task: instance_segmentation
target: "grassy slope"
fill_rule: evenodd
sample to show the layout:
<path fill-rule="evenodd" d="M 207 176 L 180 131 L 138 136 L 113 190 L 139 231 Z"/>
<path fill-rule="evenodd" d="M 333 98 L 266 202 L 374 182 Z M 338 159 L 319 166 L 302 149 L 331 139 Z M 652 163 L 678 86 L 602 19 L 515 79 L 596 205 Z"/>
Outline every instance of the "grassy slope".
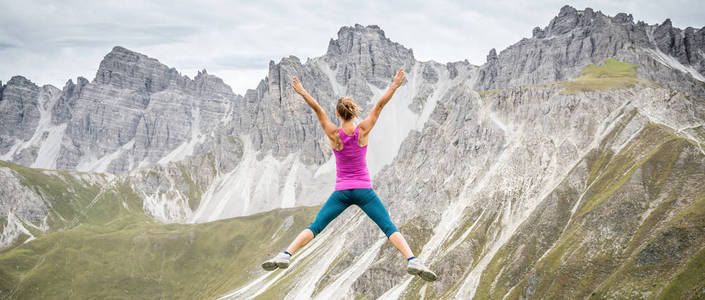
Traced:
<path fill-rule="evenodd" d="M 101 186 L 93 182 L 80 178 L 69 172 L 65 171 L 48 171 L 40 169 L 34 169 L 10 163 L 4 161 L 0 161 L 0 167 L 4 167 L 9 168 L 18 174 L 22 183 L 39 195 L 47 202 L 50 208 L 49 218 L 47 222 L 50 228 L 63 228 L 72 226 L 72 224 L 77 224 L 81 219 L 85 219 L 84 209 L 92 206 L 91 204 L 101 192 Z"/>
<path fill-rule="evenodd" d="M 296 233 L 311 221 L 317 207 L 300 207 L 289 209 L 281 209 L 245 217 L 241 217 L 203 224 L 162 224 L 137 216 L 124 216 L 103 225 L 83 224 L 69 230 L 47 234 L 33 241 L 0 253 L 0 296 L 14 298 L 140 298 L 193 299 L 218 296 L 238 287 L 253 277 L 253 273 L 261 273 L 259 262 L 285 246 Z M 285 219 L 293 216 L 293 225 L 283 231 L 279 232 Z"/>
<path fill-rule="evenodd" d="M 259 269 L 259 262 L 286 246 L 294 236 L 314 218 L 317 207 L 301 207 L 279 210 L 204 224 L 164 224 L 155 221 L 144 213 L 141 199 L 132 188 L 129 179 L 119 180 L 106 184 L 101 175 L 62 171 L 49 171 L 29 168 L 1 161 L 0 166 L 10 168 L 18 174 L 22 183 L 42 197 L 51 207 L 48 222 L 51 228 L 48 233 L 33 232 L 37 238 L 30 242 L 16 245 L 0 251 L 0 298 L 21 298 L 26 299 L 49 298 L 143 298 L 192 299 L 218 296 L 238 287 L 263 271 Z M 289 227 L 281 227 L 289 216 L 293 221 Z"/>
<path fill-rule="evenodd" d="M 593 65 L 589 65 L 586 69 L 581 72 L 584 76 L 571 80 L 560 83 L 565 87 L 565 93 L 572 94 L 585 91 L 610 89 L 615 88 L 629 88 L 640 82 L 636 75 L 637 65 L 626 63 L 613 58 L 607 58 L 603 64 L 599 66 Z"/>
<path fill-rule="evenodd" d="M 520 234 L 498 252 L 483 275 L 475 298 L 501 298 L 512 289 L 508 299 L 527 297 L 538 298 L 605 296 L 609 298 L 634 297 L 656 297 L 667 284 L 664 295 L 677 295 L 684 291 L 696 291 L 703 288 L 700 272 L 687 271 L 702 264 L 702 249 L 697 256 L 697 242 L 702 236 L 701 227 L 705 224 L 703 204 L 705 188 L 687 186 L 690 179 L 702 177 L 702 158 L 695 145 L 690 141 L 673 135 L 669 129 L 654 124 L 647 127 L 631 142 L 618 153 L 605 155 L 596 154 L 584 162 L 586 170 L 590 170 L 586 185 L 591 184 L 584 192 L 581 203 L 569 224 L 569 211 L 582 193 L 566 186 L 558 188 L 550 198 L 548 207 L 537 210 L 537 215 L 525 224 L 525 234 Z M 647 195 L 625 190 L 625 184 L 639 170 Z M 627 243 L 612 239 L 596 226 L 613 226 L 612 231 L 627 231 Z M 649 204 L 655 207 L 642 222 L 638 220 L 638 214 L 623 215 L 631 207 L 643 212 Z M 532 227 L 548 220 L 549 226 L 540 230 Z M 615 217 L 624 218 L 624 226 L 616 225 L 620 223 Z M 536 262 L 547 249 L 547 245 L 553 248 Z M 659 247 L 665 243 L 672 243 L 672 247 Z M 590 243 L 585 239 L 598 238 Z M 553 233 L 553 237 L 541 233 Z M 670 256 L 684 256 L 676 259 Z M 678 278 L 670 279 L 677 274 Z"/>

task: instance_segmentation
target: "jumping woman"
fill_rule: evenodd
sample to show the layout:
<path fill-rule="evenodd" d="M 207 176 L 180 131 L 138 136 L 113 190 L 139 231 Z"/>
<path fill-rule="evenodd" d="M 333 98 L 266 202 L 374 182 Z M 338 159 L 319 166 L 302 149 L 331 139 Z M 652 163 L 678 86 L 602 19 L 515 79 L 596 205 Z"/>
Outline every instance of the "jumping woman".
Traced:
<path fill-rule="evenodd" d="M 335 218 L 351 205 L 358 205 L 379 227 L 384 232 L 388 239 L 408 261 L 407 272 L 413 275 L 418 275 L 423 279 L 429 281 L 436 281 L 436 275 L 419 260 L 413 254 L 406 240 L 391 221 L 388 212 L 372 188 L 370 177 L 366 161 L 366 155 L 369 136 L 371 131 L 378 119 L 383 108 L 390 100 L 397 88 L 401 85 L 405 78 L 402 67 L 396 74 L 390 87 L 372 109 L 367 118 L 355 126 L 352 120 L 358 116 L 359 108 L 351 97 L 343 97 L 338 100 L 336 108 L 336 116 L 341 120 L 341 128 L 337 127 L 328 117 L 317 101 L 308 94 L 296 77 L 293 77 L 293 87 L 296 92 L 301 95 L 316 114 L 321 126 L 328 137 L 336 159 L 336 181 L 335 190 L 319 211 L 314 221 L 296 237 L 286 250 L 271 259 L 264 262 L 262 266 L 265 270 L 270 271 L 280 268 L 287 268 L 291 257 L 298 249 L 304 246 L 318 234 Z"/>

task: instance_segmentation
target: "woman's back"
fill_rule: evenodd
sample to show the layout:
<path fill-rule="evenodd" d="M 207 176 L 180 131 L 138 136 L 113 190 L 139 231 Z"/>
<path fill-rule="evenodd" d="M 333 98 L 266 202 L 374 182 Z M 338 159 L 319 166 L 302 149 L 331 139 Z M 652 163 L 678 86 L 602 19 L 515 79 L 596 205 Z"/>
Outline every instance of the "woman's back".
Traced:
<path fill-rule="evenodd" d="M 361 147 L 358 144 L 359 134 L 359 127 L 356 127 L 353 135 L 348 135 L 339 127 L 340 138 L 342 146 L 341 150 L 334 150 L 334 154 L 336 158 L 336 182 L 335 191 L 339 190 L 363 188 L 372 188 L 369 172 L 367 166 L 366 159 L 367 145 Z"/>

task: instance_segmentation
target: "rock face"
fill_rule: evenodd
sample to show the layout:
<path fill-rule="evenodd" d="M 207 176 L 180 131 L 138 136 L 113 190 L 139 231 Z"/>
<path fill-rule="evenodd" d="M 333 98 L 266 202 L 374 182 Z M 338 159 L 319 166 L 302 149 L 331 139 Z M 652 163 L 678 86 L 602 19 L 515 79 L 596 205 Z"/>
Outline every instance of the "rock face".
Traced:
<path fill-rule="evenodd" d="M 245 277 L 227 283 L 233 289 L 225 298 L 300 298 L 463 299 L 590 298 L 702 298 L 705 278 L 699 270 L 705 256 L 705 190 L 700 183 L 705 179 L 705 110 L 702 29 L 676 29 L 669 22 L 649 26 L 624 13 L 611 17 L 588 8 L 580 11 L 566 5 L 546 27 L 533 29 L 533 36 L 501 51 L 491 50 L 484 65 L 476 68 L 465 61 L 444 64 L 415 61 L 412 51 L 388 39 L 377 25 L 342 27 L 324 55 L 304 62 L 292 56 L 270 63 L 268 76 L 243 96 L 235 95 L 219 79 L 203 71 L 192 80 L 148 57 L 116 46 L 106 57 L 92 82 L 79 78 L 75 84 L 69 81 L 62 91 L 13 78 L 1 91 L 0 109 L 15 116 L 2 121 L 2 157 L 26 165 L 113 172 L 119 175 L 38 170 L 3 162 L 0 171 L 11 179 L 0 190 L 4 220 L 2 246 L 83 224 L 106 225 L 118 216 L 167 222 L 203 222 L 284 207 L 320 204 L 332 190 L 334 162 L 317 120 L 289 84 L 296 75 L 331 117 L 337 98 L 351 95 L 366 110 L 383 92 L 398 66 L 406 68 L 407 80 L 386 108 L 371 137 L 368 160 L 377 192 L 417 256 L 438 272 L 439 280 L 430 284 L 404 274 L 405 261 L 358 208 L 347 210 L 295 256 L 293 266 L 285 272 L 264 272 L 254 263 Z M 226 240 L 221 247 L 230 251 L 251 240 Z M 289 222 L 278 220 L 274 224 L 294 233 Z M 280 215 L 268 211 L 259 217 Z M 50 207 L 65 209 L 57 214 Z"/>
<path fill-rule="evenodd" d="M 0 204 L 3 208 L 0 217 L 6 221 L 2 227 L 2 235 L 0 235 L 0 248 L 4 248 L 11 245 L 22 238 L 26 239 L 34 237 L 25 226 L 27 223 L 37 227 L 47 227 L 45 221 L 49 210 L 46 204 L 32 191 L 25 185 L 23 185 L 19 177 L 14 171 L 8 168 L 0 168 L 0 177 L 3 181 L 3 185 L 0 191 Z"/>
<path fill-rule="evenodd" d="M 329 145 L 314 114 L 301 98 L 291 87 L 292 76 L 297 76 L 307 90 L 321 105 L 331 119 L 335 122 L 335 106 L 340 96 L 352 96 L 363 109 L 364 118 L 372 105 L 385 91 L 397 69 L 402 66 L 406 69 L 407 81 L 396 93 L 393 99 L 385 108 L 385 120 L 380 120 L 370 141 L 370 149 L 378 154 L 367 159 L 373 174 L 392 161 L 405 137 L 414 129 L 419 130 L 428 118 L 435 104 L 447 89 L 472 76 L 477 69 L 465 61 L 451 66 L 432 62 L 416 62 L 411 51 L 389 40 L 378 26 L 356 26 L 340 28 L 337 39 L 331 40 L 326 55 L 303 62 L 292 56 L 283 58 L 279 63 L 270 62 L 268 75 L 255 90 L 248 90 L 242 101 L 235 102 L 234 115 L 231 125 L 234 131 L 242 134 L 245 147 L 242 163 L 235 169 L 211 185 L 192 221 L 201 222 L 268 210 L 277 207 L 321 204 L 332 192 L 335 168 Z"/>
<path fill-rule="evenodd" d="M 701 261 L 705 211 L 700 208 L 705 190 L 693 184 L 705 176 L 705 102 L 698 68 L 639 42 L 638 34 L 624 29 L 633 20 L 627 14 L 608 17 L 589 9 L 579 11 L 565 6 L 547 28 L 534 30 L 534 38 L 523 40 L 498 54 L 493 49 L 477 74 L 443 93 L 422 131 L 409 134 L 392 163 L 375 176 L 374 186 L 415 253 L 439 272 L 440 280 L 431 284 L 405 275 L 405 262 L 373 223 L 358 209 L 349 209 L 296 256 L 296 267 L 278 274 L 263 272 L 226 296 L 235 299 L 255 296 L 300 298 L 463 299 L 587 298 L 698 297 L 705 286 L 688 276 Z M 601 64 L 609 56 L 638 65 L 637 76 L 643 80 L 635 86 L 603 89 L 597 85 L 584 91 L 569 92 L 562 80 L 576 80 L 590 63 Z M 645 33 L 648 25 L 633 25 L 643 29 L 644 41 L 651 41 Z"/>
<path fill-rule="evenodd" d="M 0 148 L 3 152 L 0 156 L 0 160 L 13 161 L 29 166 L 34 166 L 37 162 L 42 163 L 56 156 L 60 137 L 58 133 L 62 130 L 60 126 L 53 126 L 50 121 L 51 117 L 51 108 L 57 100 L 61 93 L 57 88 L 47 85 L 41 88 L 25 78 L 20 76 L 15 76 L 3 87 L 0 100 L 0 108 L 4 117 L 0 121 Z M 56 166 L 48 163 L 45 167 L 53 168 Z M 40 152 L 44 158 L 36 159 Z"/>
<path fill-rule="evenodd" d="M 643 22 L 634 23 L 632 16 L 622 13 L 610 17 L 590 8 L 580 11 L 566 5 L 553 20 L 544 28 L 535 28 L 531 39 L 524 39 L 502 51 L 498 56 L 493 49 L 488 56 L 487 62 L 480 71 L 480 77 L 475 88 L 481 90 L 500 89 L 513 86 L 548 83 L 577 77 L 586 65 L 599 63 L 610 57 L 615 57 L 624 61 L 642 66 L 639 70 L 640 76 L 670 88 L 688 91 L 701 97 L 705 97 L 705 88 L 697 82 L 704 82 L 705 46 L 704 39 L 705 27 L 698 30 L 691 28 L 683 30 L 672 27 L 669 19 L 660 25 L 649 25 Z"/>
<path fill-rule="evenodd" d="M 203 161 L 205 153 L 225 146 L 222 134 L 235 139 L 242 153 L 232 158 L 221 157 L 213 162 L 230 168 L 211 168 L 205 177 L 198 178 L 200 195 L 186 198 L 177 186 L 154 193 L 146 186 L 138 189 L 149 195 L 160 195 L 160 205 L 172 213 L 154 209 L 155 217 L 166 222 L 199 222 L 255 213 L 279 207 L 320 204 L 332 190 L 334 164 L 328 144 L 313 113 L 291 87 L 291 78 L 297 75 L 334 121 L 336 99 L 351 95 L 367 111 L 386 89 L 398 68 L 406 67 L 408 80 L 385 111 L 387 120 L 379 123 L 375 130 L 380 134 L 370 141 L 381 155 L 370 159 L 370 168 L 373 173 L 392 161 L 402 141 L 411 130 L 420 129 L 443 92 L 455 84 L 470 77 L 477 68 L 466 62 L 444 65 L 433 62 L 415 62 L 412 51 L 388 39 L 378 26 L 356 26 L 340 28 L 337 39 L 331 40 L 326 55 L 303 62 L 293 56 L 283 58 L 278 64 L 271 60 L 268 76 L 243 96 L 235 95 L 222 81 L 204 70 L 191 79 L 149 57 L 118 46 L 105 56 L 92 82 L 80 77 L 75 82 L 69 80 L 61 91 L 49 86 L 40 88 L 23 78 L 15 78 L 5 86 L 1 106 L 11 118 L 3 119 L 2 159 L 32 167 L 126 174 L 155 163 L 166 165 L 194 156 Z M 155 166 L 161 177 L 172 173 L 169 168 Z"/>
<path fill-rule="evenodd" d="M 60 171 L 33 169 L 6 162 L 0 160 L 0 177 L 3 183 L 0 187 L 0 219 L 4 220 L 1 224 L 0 247 L 5 248 L 9 246 L 28 242 L 47 233 L 72 228 L 81 223 L 93 223 L 95 219 L 86 217 L 92 209 L 101 210 L 107 206 L 111 209 L 107 215 L 116 216 L 121 215 L 115 208 L 121 206 L 121 201 L 126 195 L 116 198 L 117 189 L 113 190 L 113 186 L 105 175 L 97 174 L 83 174 Z M 101 215 L 106 215 L 104 210 Z"/>
<path fill-rule="evenodd" d="M 1 139 L 4 159 L 33 167 L 121 173 L 149 163 L 157 162 L 185 143 L 197 144 L 217 126 L 228 121 L 227 116 L 232 115 L 233 102 L 239 99 L 222 80 L 203 71 L 192 80 L 167 67 L 156 60 L 121 47 L 115 47 L 103 60 L 94 80 L 90 82 L 80 76 L 75 85 L 70 79 L 61 91 L 49 86 L 39 88 L 24 78 L 16 77 L 5 86 L 2 99 L 3 118 Z M 196 153 L 185 151 L 177 159 Z M 32 138 L 37 135 L 45 137 L 49 142 Z M 41 152 L 42 147 L 53 150 Z"/>
<path fill-rule="evenodd" d="M 323 59 L 327 62 L 332 70 L 336 71 L 336 81 L 348 87 L 348 93 L 368 97 L 374 95 L 369 84 L 379 89 L 386 89 L 389 84 L 389 79 L 395 75 L 397 69 L 401 67 L 410 70 L 415 61 L 412 51 L 395 42 L 390 41 L 379 27 L 374 25 L 365 27 L 357 24 L 353 27 L 342 27 L 338 32 L 338 39 L 330 41 L 327 52 Z"/>
<path fill-rule="evenodd" d="M 0 112 L 3 116 L 0 122 L 0 130 L 2 130 L 0 137 L 0 148 L 5 154 L 18 140 L 23 141 L 31 138 L 39 120 L 39 100 L 40 88 L 32 82 L 21 76 L 14 76 L 2 89 L 2 100 L 0 103 Z"/>
<path fill-rule="evenodd" d="M 428 284 L 405 275 L 403 258 L 386 241 L 380 230 L 358 209 L 349 210 L 326 229 L 310 247 L 295 257 L 299 264 L 279 277 L 263 272 L 254 285 L 241 287 L 230 294 L 233 299 L 258 295 L 314 296 L 323 300 L 333 295 L 349 297 L 478 299 L 513 298 L 585 298 L 593 293 L 610 298 L 628 298 L 634 295 L 672 295 L 669 290 L 681 291 L 691 286 L 670 288 L 680 283 L 678 276 L 694 267 L 688 261 L 702 254 L 704 210 L 698 208 L 705 190 L 690 184 L 705 177 L 705 157 L 703 137 L 695 138 L 687 129 L 703 132 L 704 103 L 668 89 L 648 87 L 564 95 L 560 86 L 512 88 L 481 96 L 462 85 L 449 92 L 437 106 L 422 132 L 410 134 L 392 165 L 382 170 L 374 182 L 394 221 L 410 243 L 414 252 L 441 274 L 438 282 Z M 309 286 L 294 282 L 316 282 Z M 702 289 L 701 282 L 691 287 Z"/>
<path fill-rule="evenodd" d="M 167 67 L 156 60 L 120 47 L 115 47 L 102 61 L 94 80 L 87 84 L 80 78 L 78 86 L 68 83 L 64 90 L 63 106 L 72 108 L 62 143 L 61 153 L 57 159 L 57 167 L 61 169 L 71 169 L 105 171 L 116 173 L 128 171 L 147 163 L 157 162 L 185 143 L 196 144 L 220 124 L 227 121 L 226 115 L 232 114 L 233 102 L 239 98 L 218 78 L 201 71 L 193 80 L 179 74 L 175 69 Z M 56 117 L 57 121 L 66 117 Z"/>

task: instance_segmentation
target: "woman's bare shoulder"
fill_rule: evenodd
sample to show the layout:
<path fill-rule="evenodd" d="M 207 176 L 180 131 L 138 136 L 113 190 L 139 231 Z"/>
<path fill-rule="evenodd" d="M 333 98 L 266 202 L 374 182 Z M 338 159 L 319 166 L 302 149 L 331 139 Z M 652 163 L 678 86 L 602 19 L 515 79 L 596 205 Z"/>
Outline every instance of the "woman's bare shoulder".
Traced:
<path fill-rule="evenodd" d="M 331 146 L 334 150 L 338 150 L 338 151 L 342 150 L 342 141 L 340 135 L 340 131 L 338 128 L 333 135 L 334 136 L 329 136 L 329 141 L 330 139 Z"/>
<path fill-rule="evenodd" d="M 363 126 L 358 125 L 357 127 L 359 131 L 360 136 L 361 135 L 365 135 L 366 137 L 370 132 L 369 128 L 366 128 Z"/>

